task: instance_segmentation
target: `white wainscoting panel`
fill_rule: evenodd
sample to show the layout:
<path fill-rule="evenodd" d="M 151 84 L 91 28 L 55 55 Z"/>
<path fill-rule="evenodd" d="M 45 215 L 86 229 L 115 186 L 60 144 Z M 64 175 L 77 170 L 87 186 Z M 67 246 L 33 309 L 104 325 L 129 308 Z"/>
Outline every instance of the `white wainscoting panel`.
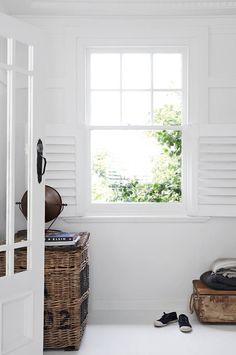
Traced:
<path fill-rule="evenodd" d="M 1 319 L 2 335 L 2 341 L 1 348 L 2 354 L 6 354 L 28 343 L 32 340 L 33 336 L 33 293 L 27 293 L 29 294 L 21 295 L 13 299 L 2 304 L 2 315 Z"/>

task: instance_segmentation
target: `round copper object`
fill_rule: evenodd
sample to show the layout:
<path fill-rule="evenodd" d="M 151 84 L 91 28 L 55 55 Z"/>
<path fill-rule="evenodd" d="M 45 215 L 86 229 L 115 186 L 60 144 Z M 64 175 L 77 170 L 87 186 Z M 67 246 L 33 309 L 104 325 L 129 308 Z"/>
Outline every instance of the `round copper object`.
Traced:
<path fill-rule="evenodd" d="M 45 223 L 49 222 L 53 220 L 57 217 L 58 217 L 61 212 L 62 208 L 62 200 L 60 194 L 53 188 L 47 185 L 45 185 Z M 22 212 L 26 219 L 27 219 L 27 191 L 26 191 L 23 196 L 21 200 L 21 208 Z"/>

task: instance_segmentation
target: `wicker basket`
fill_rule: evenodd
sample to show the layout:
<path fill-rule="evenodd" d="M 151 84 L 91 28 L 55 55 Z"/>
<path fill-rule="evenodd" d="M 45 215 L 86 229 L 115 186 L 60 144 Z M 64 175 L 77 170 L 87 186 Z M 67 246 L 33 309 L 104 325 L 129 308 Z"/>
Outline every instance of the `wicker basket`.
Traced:
<path fill-rule="evenodd" d="M 6 276 L 6 253 L 4 252 L 0 252 L 0 277 Z"/>
<path fill-rule="evenodd" d="M 45 301 L 44 314 L 44 349 L 65 349 L 78 350 L 80 345 L 81 341 L 86 325 L 87 321 L 88 307 L 88 291 L 79 299 L 70 301 L 66 299 L 62 301 Z"/>
<path fill-rule="evenodd" d="M 88 307 L 89 285 L 88 243 L 89 233 L 80 233 L 81 237 L 76 247 L 69 246 L 67 247 L 45 247 L 45 286 L 44 309 L 44 349 L 59 349 L 78 350 L 87 322 Z M 27 269 L 27 257 L 26 248 L 20 248 L 15 250 L 14 263 L 14 272 L 20 272 Z M 5 276 L 5 253 L 0 253 L 0 276 Z M 25 240 L 25 231 L 19 231 L 15 237 L 16 243 Z"/>
<path fill-rule="evenodd" d="M 18 273 L 27 270 L 27 251 L 26 253 L 27 248 L 25 247 L 21 248 L 15 249 L 14 254 L 14 273 Z M 0 277 L 5 276 L 6 276 L 6 253 L 4 252 L 0 252 Z"/>
<path fill-rule="evenodd" d="M 78 349 L 84 332 L 87 321 L 88 307 L 89 283 L 88 245 L 89 233 L 82 233 L 79 243 L 76 247 L 46 247 L 45 256 L 45 297 L 44 308 L 45 312 L 44 323 L 44 349 Z"/>

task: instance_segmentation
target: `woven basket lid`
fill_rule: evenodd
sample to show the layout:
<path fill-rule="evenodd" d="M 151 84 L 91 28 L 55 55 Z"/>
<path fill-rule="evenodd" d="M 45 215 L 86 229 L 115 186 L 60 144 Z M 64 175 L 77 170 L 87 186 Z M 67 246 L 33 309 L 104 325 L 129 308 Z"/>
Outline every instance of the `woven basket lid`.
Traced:
<path fill-rule="evenodd" d="M 49 222 L 53 220 L 57 217 L 58 217 L 61 212 L 62 208 L 62 200 L 60 195 L 57 190 L 47 185 L 45 185 L 45 223 Z M 22 212 L 26 219 L 27 219 L 27 191 L 26 191 L 23 196 L 21 200 L 21 208 Z"/>

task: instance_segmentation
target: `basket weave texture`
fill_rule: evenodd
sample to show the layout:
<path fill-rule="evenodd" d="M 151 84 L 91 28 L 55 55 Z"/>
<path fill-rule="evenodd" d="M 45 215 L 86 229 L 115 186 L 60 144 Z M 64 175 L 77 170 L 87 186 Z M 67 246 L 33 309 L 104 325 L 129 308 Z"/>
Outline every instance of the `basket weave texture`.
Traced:
<path fill-rule="evenodd" d="M 88 251 L 88 245 L 89 233 L 82 233 L 77 247 L 46 247 L 45 252 L 45 288 L 44 311 L 44 349 L 54 349 L 67 348 L 78 349 L 87 323 L 89 287 L 89 274 Z"/>

